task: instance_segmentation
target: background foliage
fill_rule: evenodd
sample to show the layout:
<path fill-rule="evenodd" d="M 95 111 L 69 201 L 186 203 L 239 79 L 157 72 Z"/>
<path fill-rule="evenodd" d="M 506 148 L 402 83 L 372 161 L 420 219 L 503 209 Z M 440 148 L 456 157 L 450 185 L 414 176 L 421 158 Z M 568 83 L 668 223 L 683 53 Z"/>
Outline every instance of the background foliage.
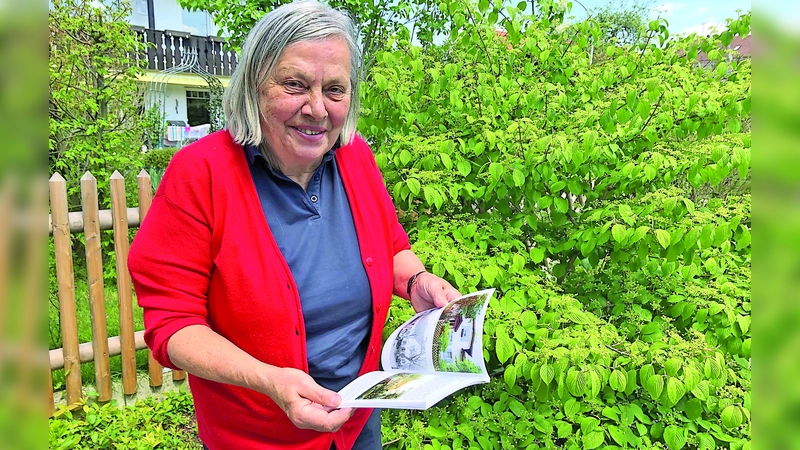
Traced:
<path fill-rule="evenodd" d="M 567 26 L 562 20 L 566 12 L 555 3 L 539 2 L 534 16 L 484 1 L 473 4 L 455 2 L 441 6 L 454 11 L 450 38 L 441 46 L 421 48 L 400 37 L 377 55 L 364 96 L 364 112 L 359 128 L 373 144 L 388 186 L 420 253 L 431 269 L 465 292 L 492 285 L 500 290 L 485 327 L 485 356 L 495 377 L 490 385 L 463 394 L 426 413 L 386 412 L 384 432 L 390 448 L 750 448 L 750 64 L 718 50 L 735 36 L 749 34 L 749 14 L 730 22 L 728 31 L 712 38 L 670 38 L 663 20 L 645 24 L 647 32 L 634 47 L 603 39 L 603 24 L 592 20 Z M 694 61 L 700 50 L 716 61 L 714 70 L 700 70 Z M 504 38 L 494 32 L 499 26 L 509 32 Z M 397 322 L 410 313 L 396 310 Z"/>
<path fill-rule="evenodd" d="M 50 173 L 59 172 L 69 183 L 69 194 L 73 199 L 79 198 L 79 179 L 88 170 L 97 178 L 101 199 L 109 204 L 108 193 L 108 180 L 115 169 L 134 176 L 141 167 L 139 150 L 144 142 L 146 123 L 139 117 L 142 113 L 142 95 L 136 81 L 144 61 L 136 61 L 136 55 L 141 54 L 144 44 L 136 40 L 135 35 L 126 20 L 131 11 L 128 1 L 116 0 L 100 3 L 87 0 L 53 0 L 49 13 L 49 150 L 48 167 Z"/>

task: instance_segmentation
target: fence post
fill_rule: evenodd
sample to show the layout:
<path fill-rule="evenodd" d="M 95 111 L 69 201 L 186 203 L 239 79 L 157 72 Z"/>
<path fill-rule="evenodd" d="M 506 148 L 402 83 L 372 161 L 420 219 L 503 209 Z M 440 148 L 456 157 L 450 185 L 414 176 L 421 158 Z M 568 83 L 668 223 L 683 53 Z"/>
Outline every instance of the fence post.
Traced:
<path fill-rule="evenodd" d="M 48 392 L 48 401 L 47 405 L 48 409 L 48 417 L 51 417 L 53 415 L 55 408 L 53 389 L 52 378 L 52 373 L 48 364 L 47 368 L 46 376 L 47 374 Z"/>
<path fill-rule="evenodd" d="M 124 179 L 118 171 L 114 171 L 110 179 L 114 239 L 119 308 L 121 353 L 123 382 L 123 393 L 130 396 L 135 393 L 137 388 L 135 345 L 132 298 L 132 287 L 127 265 L 127 260 L 129 249 L 126 201 Z"/>
<path fill-rule="evenodd" d="M 68 207 L 66 181 L 60 174 L 56 173 L 49 179 L 51 211 L 52 216 L 59 303 L 66 384 L 67 404 L 77 403 L 82 395 L 77 321 L 72 253 L 68 214 Z"/>
<path fill-rule="evenodd" d="M 89 291 L 90 311 L 92 330 L 93 356 L 98 397 L 99 402 L 106 402 L 111 400 L 111 382 L 104 287 L 98 197 L 96 179 L 88 170 L 81 179 L 81 190 L 86 259 Z"/>
<path fill-rule="evenodd" d="M 139 204 L 140 226 L 142 224 L 151 205 L 153 196 L 151 178 L 149 174 L 144 169 L 137 175 L 138 196 Z M 150 384 L 151 387 L 157 387 L 163 385 L 163 367 L 157 362 L 153 356 L 152 351 L 148 348 L 148 365 Z"/>

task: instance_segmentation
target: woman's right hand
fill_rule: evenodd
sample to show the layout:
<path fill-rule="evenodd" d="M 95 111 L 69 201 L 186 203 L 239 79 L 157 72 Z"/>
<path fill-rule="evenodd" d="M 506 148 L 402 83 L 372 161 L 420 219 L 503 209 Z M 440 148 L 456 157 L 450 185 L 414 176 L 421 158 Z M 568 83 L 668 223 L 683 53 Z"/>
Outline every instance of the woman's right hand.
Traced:
<path fill-rule="evenodd" d="M 168 342 L 168 354 L 173 364 L 197 376 L 208 380 L 245 387 L 268 395 L 287 415 L 290 420 L 299 428 L 327 432 L 337 431 L 353 414 L 353 408 L 337 409 L 342 400 L 339 394 L 319 386 L 310 376 L 303 371 L 291 368 L 280 368 L 266 364 L 254 358 L 205 325 L 190 325 L 175 332 Z"/>
<path fill-rule="evenodd" d="M 294 425 L 301 429 L 310 429 L 322 432 L 336 432 L 354 413 L 353 408 L 336 409 L 341 402 L 341 396 L 337 393 L 318 385 L 311 376 L 302 371 L 292 368 L 283 368 L 273 367 L 265 377 L 268 385 L 266 394 L 285 412 Z"/>

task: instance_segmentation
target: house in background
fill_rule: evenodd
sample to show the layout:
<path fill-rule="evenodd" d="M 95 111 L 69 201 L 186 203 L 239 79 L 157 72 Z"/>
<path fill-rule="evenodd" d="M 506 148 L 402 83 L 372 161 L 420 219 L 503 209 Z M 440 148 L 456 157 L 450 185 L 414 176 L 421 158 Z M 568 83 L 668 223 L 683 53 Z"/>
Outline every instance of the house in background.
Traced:
<path fill-rule="evenodd" d="M 238 61 L 238 54 L 227 48 L 225 39 L 217 36 L 219 30 L 208 13 L 203 11 L 189 11 L 181 7 L 176 0 L 130 0 L 132 8 L 129 23 L 143 41 L 150 43 L 147 53 L 140 56 L 147 60 L 146 70 L 141 79 L 151 91 L 147 95 L 152 95 L 155 90 L 163 102 L 163 112 L 168 123 L 195 126 L 212 123 L 210 101 L 215 92 L 208 80 L 226 87 Z"/>
<path fill-rule="evenodd" d="M 729 45 L 724 50 L 728 50 L 728 62 L 735 60 L 750 59 L 752 55 L 752 33 L 744 37 L 735 36 Z M 707 53 L 700 51 L 697 57 L 697 62 L 698 66 L 703 68 L 712 69 L 715 67 L 714 63 L 710 59 Z M 723 46 L 719 49 L 723 50 Z"/>

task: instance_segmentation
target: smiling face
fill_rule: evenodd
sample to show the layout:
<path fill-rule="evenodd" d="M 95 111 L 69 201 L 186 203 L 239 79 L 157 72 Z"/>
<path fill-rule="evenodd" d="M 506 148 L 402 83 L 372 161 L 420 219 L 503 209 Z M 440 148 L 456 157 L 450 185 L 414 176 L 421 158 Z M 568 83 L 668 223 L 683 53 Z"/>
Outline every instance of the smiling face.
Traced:
<path fill-rule="evenodd" d="M 332 147 L 339 137 L 349 110 L 351 89 L 350 78 L 350 52 L 346 41 L 337 36 L 321 40 L 298 42 L 286 47 L 277 61 L 273 72 L 259 89 L 259 106 L 261 114 L 261 127 L 264 138 L 281 170 L 287 175 L 312 172 L 318 165 L 323 155 Z"/>

